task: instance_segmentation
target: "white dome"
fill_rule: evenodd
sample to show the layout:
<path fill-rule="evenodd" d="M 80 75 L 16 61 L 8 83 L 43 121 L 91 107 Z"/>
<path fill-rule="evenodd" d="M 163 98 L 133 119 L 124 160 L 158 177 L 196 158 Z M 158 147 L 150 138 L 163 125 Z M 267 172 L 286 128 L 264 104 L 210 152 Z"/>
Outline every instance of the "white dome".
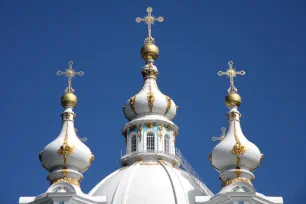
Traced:
<path fill-rule="evenodd" d="M 107 203 L 118 204 L 124 203 L 127 204 L 141 204 L 145 203 L 149 204 L 185 204 L 194 203 L 195 196 L 201 196 L 205 195 L 189 174 L 182 170 L 168 165 L 169 164 L 145 163 L 138 162 L 128 167 L 124 167 L 121 169 L 114 172 L 104 179 L 90 191 L 89 196 L 107 196 Z"/>
<path fill-rule="evenodd" d="M 49 172 L 65 168 L 77 171 L 81 173 L 85 171 L 90 165 L 92 161 L 93 156 L 90 150 L 77 136 L 75 131 L 74 126 L 73 120 L 74 114 L 70 108 L 69 108 L 64 112 L 63 117 L 67 117 L 63 121 L 62 129 L 58 137 L 44 148 L 40 155 L 40 159 L 42 164 L 44 168 L 48 170 Z M 66 151 L 66 159 L 63 158 Z"/>
<path fill-rule="evenodd" d="M 143 69 L 142 72 L 144 76 L 144 83 L 143 87 L 139 93 L 131 97 L 126 103 L 124 107 L 124 114 L 128 120 L 132 120 L 137 117 L 148 115 L 152 114 L 165 116 L 171 120 L 175 117 L 176 113 L 176 105 L 172 99 L 161 92 L 158 87 L 156 81 L 157 74 L 157 70 L 156 66 L 146 64 Z"/>
<path fill-rule="evenodd" d="M 238 167 L 241 169 L 252 171 L 257 168 L 260 164 L 262 156 L 258 147 L 248 140 L 244 135 L 241 129 L 239 118 L 240 118 L 240 114 L 236 108 L 232 108 L 229 114 L 229 127 L 224 139 L 213 149 L 211 161 L 213 166 L 218 170 L 223 172 L 224 170 L 235 169 Z M 237 163 L 237 155 L 232 154 L 233 148 L 237 143 L 237 139 L 245 148 L 244 152 L 239 156 L 240 158 L 239 163 Z"/>

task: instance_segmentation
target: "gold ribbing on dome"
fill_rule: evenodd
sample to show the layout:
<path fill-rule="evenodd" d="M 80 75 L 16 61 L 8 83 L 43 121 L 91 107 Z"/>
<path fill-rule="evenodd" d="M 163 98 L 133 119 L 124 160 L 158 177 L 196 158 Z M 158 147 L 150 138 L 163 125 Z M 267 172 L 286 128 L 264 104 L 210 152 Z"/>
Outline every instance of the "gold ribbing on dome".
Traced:
<path fill-rule="evenodd" d="M 159 54 L 159 48 L 153 43 L 155 43 L 155 39 L 152 36 L 152 28 L 151 30 L 152 24 L 154 24 L 156 22 L 163 22 L 164 20 L 164 18 L 160 16 L 160 17 L 155 18 L 152 14 L 153 9 L 150 7 L 148 7 L 146 11 L 147 11 L 148 14 L 143 18 L 138 17 L 136 18 L 136 22 L 139 23 L 143 22 L 148 25 L 148 36 L 146 37 L 144 42 L 145 44 L 141 49 L 141 55 L 144 60 L 153 59 L 153 60 L 157 59 L 157 58 Z"/>
<path fill-rule="evenodd" d="M 238 91 L 234 84 L 234 77 L 236 77 L 238 75 L 245 75 L 245 71 L 236 71 L 233 67 L 233 62 L 231 61 L 228 62 L 229 67 L 226 71 L 226 72 L 219 71 L 218 74 L 220 76 L 226 75 L 227 76 L 230 78 L 230 86 L 228 90 L 228 94 L 225 101 L 227 107 L 233 106 L 237 106 L 239 107 L 241 103 L 241 98 L 239 94 L 236 92 Z"/>
<path fill-rule="evenodd" d="M 68 69 L 65 70 L 67 71 L 58 71 L 57 74 L 59 76 L 63 75 L 67 77 L 68 79 L 68 86 L 65 90 L 65 94 L 61 97 L 61 103 L 63 107 L 68 106 L 70 106 L 75 107 L 77 103 L 77 98 L 75 94 L 74 95 L 74 90 L 72 87 L 72 78 L 74 78 L 76 76 L 83 76 L 84 74 L 84 72 L 83 71 L 77 72 L 72 68 L 73 62 L 74 61 L 69 61 L 68 64 L 69 65 Z"/>

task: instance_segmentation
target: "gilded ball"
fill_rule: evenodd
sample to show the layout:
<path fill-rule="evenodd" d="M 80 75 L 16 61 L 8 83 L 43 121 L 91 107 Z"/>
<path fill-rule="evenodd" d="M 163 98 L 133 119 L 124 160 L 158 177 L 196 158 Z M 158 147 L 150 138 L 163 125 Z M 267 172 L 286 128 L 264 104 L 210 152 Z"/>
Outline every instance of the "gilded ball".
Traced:
<path fill-rule="evenodd" d="M 76 95 L 70 92 L 66 93 L 61 97 L 61 103 L 63 107 L 71 106 L 74 107 L 77 105 L 77 99 Z"/>
<path fill-rule="evenodd" d="M 229 93 L 226 97 L 225 103 L 227 107 L 234 106 L 235 106 L 239 107 L 241 104 L 241 96 L 237 93 Z"/>
<path fill-rule="evenodd" d="M 143 45 L 141 49 L 141 57 L 145 60 L 152 59 L 154 60 L 158 58 L 159 54 L 159 49 L 155 44 L 151 43 L 146 43 L 148 44 Z"/>

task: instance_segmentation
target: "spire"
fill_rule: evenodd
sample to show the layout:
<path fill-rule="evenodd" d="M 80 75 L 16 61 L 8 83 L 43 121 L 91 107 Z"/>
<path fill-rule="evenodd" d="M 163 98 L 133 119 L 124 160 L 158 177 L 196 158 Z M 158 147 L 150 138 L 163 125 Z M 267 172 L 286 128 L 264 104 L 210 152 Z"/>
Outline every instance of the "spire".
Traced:
<path fill-rule="evenodd" d="M 245 71 L 236 71 L 233 67 L 233 61 L 228 62 L 229 66 L 226 72 L 219 71 L 218 76 L 227 75 L 230 79 L 230 86 L 225 100 L 226 106 L 230 109 L 227 115 L 228 121 L 228 129 L 225 134 L 221 134 L 220 143 L 216 145 L 209 157 L 209 159 L 212 165 L 220 174 L 219 178 L 222 180 L 222 188 L 221 192 L 231 191 L 237 187 L 241 191 L 254 191 L 251 181 L 255 178 L 254 174 L 252 173 L 260 164 L 263 157 L 258 148 L 245 137 L 242 131 L 240 124 L 241 115 L 237 108 L 241 105 L 241 98 L 234 84 L 234 78 L 237 75 L 244 75 Z"/>
<path fill-rule="evenodd" d="M 86 171 L 89 167 L 93 161 L 94 157 L 90 150 L 80 139 L 77 135 L 74 126 L 74 119 L 76 115 L 73 110 L 77 103 L 77 97 L 73 94 L 74 90 L 71 85 L 71 81 L 74 76 L 79 75 L 81 76 L 85 73 L 81 72 L 75 72 L 72 68 L 73 61 L 69 61 L 69 68 L 64 72 L 58 71 L 56 75 L 64 75 L 68 77 L 68 86 L 64 94 L 61 99 L 61 103 L 65 111 L 61 114 L 62 120 L 62 128 L 58 137 L 44 148 L 41 152 L 39 156 L 41 162 L 43 167 L 50 172 L 48 176 L 48 180 L 53 184 L 61 182 L 67 182 L 72 184 L 76 186 L 80 186 L 80 182 L 83 178 L 82 173 Z"/>
<path fill-rule="evenodd" d="M 175 142 L 178 132 L 178 128 L 172 121 L 176 115 L 177 107 L 173 100 L 168 96 L 162 93 L 159 89 L 156 80 L 158 74 L 158 70 L 154 63 L 159 54 L 159 49 L 154 43 L 155 41 L 152 35 L 151 25 L 155 22 L 161 22 L 165 19 L 162 17 L 155 18 L 152 14 L 152 9 L 150 6 L 147 10 L 148 14 L 143 18 L 136 18 L 136 22 L 145 22 L 148 26 L 148 35 L 141 49 L 141 55 L 146 64 L 142 68 L 142 74 L 144 81 L 142 89 L 128 100 L 123 108 L 125 116 L 129 121 L 123 128 L 123 135 L 126 141 L 126 154 L 122 156 L 121 161 L 122 165 L 129 165 L 141 159 L 143 161 L 148 160 L 157 162 L 158 158 L 175 165 L 179 165 L 179 160 L 175 155 Z"/>

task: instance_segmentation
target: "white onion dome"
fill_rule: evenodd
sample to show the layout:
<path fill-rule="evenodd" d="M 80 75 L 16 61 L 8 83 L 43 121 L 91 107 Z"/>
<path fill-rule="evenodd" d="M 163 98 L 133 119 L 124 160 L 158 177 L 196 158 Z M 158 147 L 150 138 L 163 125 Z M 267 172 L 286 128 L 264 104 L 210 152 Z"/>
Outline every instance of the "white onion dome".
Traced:
<path fill-rule="evenodd" d="M 221 172 L 220 177 L 222 181 L 222 186 L 226 186 L 239 181 L 247 183 L 252 186 L 251 182 L 255 177 L 252 172 L 259 166 L 263 158 L 263 156 L 257 146 L 251 142 L 245 137 L 243 133 L 240 125 L 240 121 L 241 115 L 237 108 L 241 103 L 241 98 L 236 92 L 235 95 L 238 100 L 234 101 L 235 100 L 229 101 L 229 97 L 226 97 L 226 104 L 230 110 L 227 115 L 229 124 L 228 129 L 224 137 L 219 144 L 216 145 L 213 150 L 209 156 L 209 159 L 213 167 L 220 172 Z M 228 106 L 228 104 L 233 104 L 233 106 Z"/>
<path fill-rule="evenodd" d="M 168 164 L 162 161 L 156 162 L 147 162 L 139 161 L 130 166 L 124 167 L 114 172 L 105 178 L 92 189 L 89 193 L 90 196 L 108 196 L 107 204 L 116 203 L 134 204 L 151 203 L 166 203 L 189 204 L 193 204 L 195 196 L 202 196 L 207 195 L 212 196 L 211 191 L 209 194 L 205 193 L 190 175 L 186 172 L 178 168 L 175 168 Z"/>
<path fill-rule="evenodd" d="M 75 185 L 79 185 L 79 181 L 83 178 L 82 173 L 87 170 L 93 161 L 94 157 L 90 150 L 80 139 L 76 134 L 76 131 L 74 127 L 74 118 L 76 115 L 72 109 L 74 104 L 70 106 L 65 106 L 62 115 L 62 128 L 57 138 L 45 147 L 41 152 L 39 156 L 41 163 L 44 168 L 50 172 L 48 178 L 52 184 L 61 181 L 65 181 L 71 183 Z"/>
<path fill-rule="evenodd" d="M 152 63 L 154 62 L 153 57 L 150 57 L 149 52 L 145 54 L 148 63 L 142 68 L 142 74 L 144 79 L 144 83 L 142 88 L 140 92 L 130 98 L 126 103 L 123 108 L 124 113 L 126 118 L 130 121 L 138 117 L 146 115 L 157 115 L 164 116 L 171 120 L 175 117 L 177 109 L 175 102 L 168 96 L 163 94 L 159 89 L 157 84 L 156 79 L 158 75 L 158 68 Z"/>

